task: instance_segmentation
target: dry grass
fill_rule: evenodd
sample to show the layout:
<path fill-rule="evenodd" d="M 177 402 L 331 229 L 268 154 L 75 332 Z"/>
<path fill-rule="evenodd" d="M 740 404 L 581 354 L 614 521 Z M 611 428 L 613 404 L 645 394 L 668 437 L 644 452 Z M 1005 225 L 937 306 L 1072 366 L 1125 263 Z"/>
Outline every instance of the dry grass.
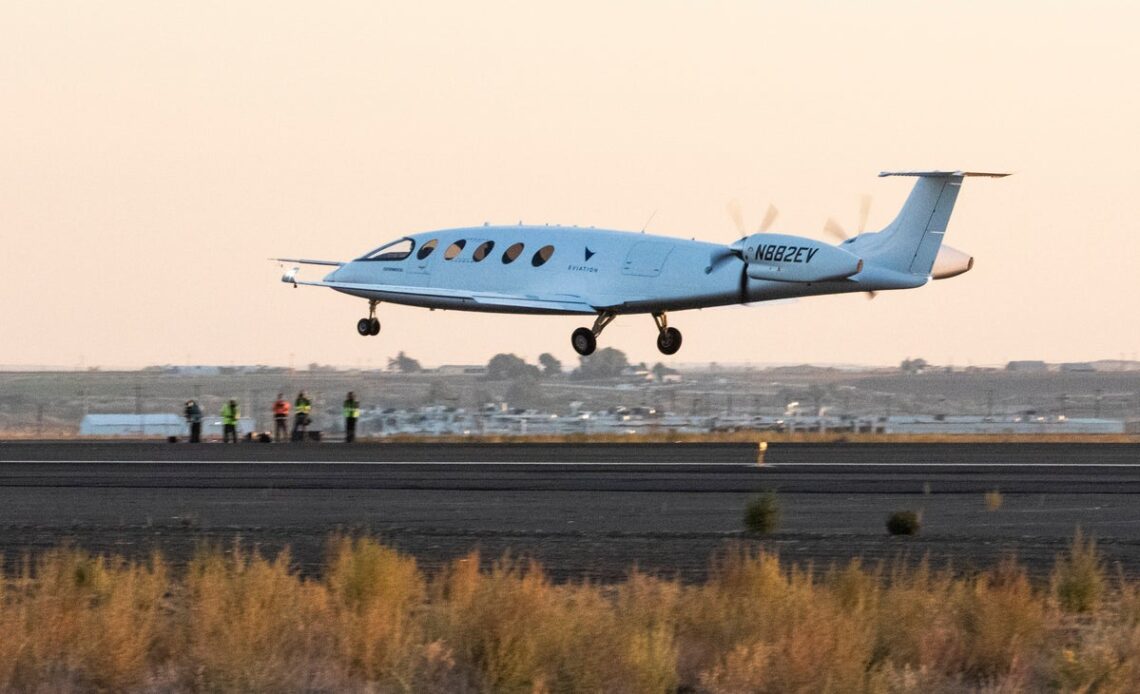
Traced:
<path fill-rule="evenodd" d="M 431 577 L 410 558 L 367 538 L 333 538 L 322 579 L 301 578 L 285 552 L 272 560 L 238 550 L 205 549 L 177 576 L 159 556 L 138 564 L 67 548 L 52 550 L 5 573 L 0 581 L 0 691 L 567 692 L 923 692 L 1060 690 L 1124 692 L 1140 688 L 1140 584 L 1121 578 L 1109 586 L 1094 544 L 1078 535 L 1048 585 L 1034 586 L 1013 559 L 981 575 L 963 577 L 933 570 L 925 563 L 864 566 L 858 561 L 821 570 L 787 564 L 774 555 L 737 544 L 713 558 L 705 584 L 688 585 L 635 572 L 618 585 L 555 584 L 532 562 L 505 557 L 483 570 L 477 554 L 458 559 Z M 1086 590 L 1095 575 L 1099 593 Z"/>

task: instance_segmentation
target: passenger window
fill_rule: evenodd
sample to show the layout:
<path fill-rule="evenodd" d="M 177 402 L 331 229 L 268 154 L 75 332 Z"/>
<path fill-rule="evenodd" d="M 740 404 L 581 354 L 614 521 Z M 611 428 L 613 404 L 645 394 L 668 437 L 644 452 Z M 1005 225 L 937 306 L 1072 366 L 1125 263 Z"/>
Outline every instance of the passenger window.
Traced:
<path fill-rule="evenodd" d="M 446 250 L 444 256 L 445 260 L 451 260 L 458 256 L 466 245 L 466 240 L 458 240 L 449 246 Z"/>
<path fill-rule="evenodd" d="M 438 243 L 436 239 L 432 239 L 423 245 L 417 253 L 417 260 L 423 260 L 429 256 L 434 250 L 437 247 Z"/>
<path fill-rule="evenodd" d="M 402 260 L 408 257 L 412 252 L 415 247 L 415 242 L 409 238 L 403 238 L 384 245 L 368 254 L 361 259 L 366 260 L 372 260 L 389 261 Z"/>
<path fill-rule="evenodd" d="M 524 243 L 515 243 L 506 249 L 502 257 L 502 261 L 504 264 L 508 264 L 514 261 L 522 252 L 524 248 Z"/>
<path fill-rule="evenodd" d="M 486 241 L 478 246 L 473 253 L 472 260 L 479 263 L 482 260 L 490 253 L 494 246 L 494 241 Z"/>
<path fill-rule="evenodd" d="M 555 249 L 552 245 L 548 245 L 539 249 L 532 258 L 532 266 L 538 267 L 546 263 L 553 254 Z"/>

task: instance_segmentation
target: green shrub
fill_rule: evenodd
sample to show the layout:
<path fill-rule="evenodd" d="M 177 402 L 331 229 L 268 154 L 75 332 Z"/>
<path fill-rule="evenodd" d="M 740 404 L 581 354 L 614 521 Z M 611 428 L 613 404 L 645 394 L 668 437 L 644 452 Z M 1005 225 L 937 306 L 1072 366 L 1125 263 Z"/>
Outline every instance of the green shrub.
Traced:
<path fill-rule="evenodd" d="M 1105 590 L 1105 579 L 1103 563 L 1093 538 L 1085 538 L 1079 527 L 1067 553 L 1057 557 L 1051 578 L 1051 582 L 1054 594 L 1064 611 L 1083 613 L 1093 612 L 1098 608 Z"/>
<path fill-rule="evenodd" d="M 774 491 L 769 490 L 749 500 L 745 508 L 744 519 L 745 528 L 748 533 L 762 535 L 774 532 L 779 528 L 781 515 L 780 503 Z"/>
<path fill-rule="evenodd" d="M 914 535 L 918 533 L 921 527 L 921 517 L 919 513 L 914 511 L 903 510 L 894 512 L 887 518 L 886 525 L 888 532 L 892 535 Z"/>

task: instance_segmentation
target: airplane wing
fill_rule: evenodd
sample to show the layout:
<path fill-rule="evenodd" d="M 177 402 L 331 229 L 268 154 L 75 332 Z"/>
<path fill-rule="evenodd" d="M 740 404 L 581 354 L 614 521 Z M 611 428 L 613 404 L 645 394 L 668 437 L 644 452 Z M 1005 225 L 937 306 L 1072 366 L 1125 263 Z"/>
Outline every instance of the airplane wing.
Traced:
<path fill-rule="evenodd" d="M 283 282 L 299 285 L 326 287 L 348 292 L 363 292 L 389 296 L 391 301 L 398 302 L 400 298 L 434 298 L 467 301 L 477 304 L 507 308 L 542 310 L 565 313 L 596 314 L 598 310 L 582 297 L 571 294 L 510 294 L 441 288 L 340 282 L 306 281 L 296 279 L 296 271 L 289 271 L 282 278 Z"/>

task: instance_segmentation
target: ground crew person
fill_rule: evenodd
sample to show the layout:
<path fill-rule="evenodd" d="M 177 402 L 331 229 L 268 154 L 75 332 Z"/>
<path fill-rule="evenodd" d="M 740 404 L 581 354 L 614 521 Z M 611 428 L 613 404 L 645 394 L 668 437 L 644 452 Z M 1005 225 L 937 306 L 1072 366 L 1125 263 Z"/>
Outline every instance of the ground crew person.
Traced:
<path fill-rule="evenodd" d="M 273 415 L 275 424 L 274 441 L 279 442 L 283 441 L 287 434 L 288 429 L 287 422 L 290 410 L 290 404 L 284 398 L 283 393 L 279 393 L 277 399 L 273 405 Z"/>
<path fill-rule="evenodd" d="M 311 401 L 302 390 L 297 397 L 294 404 L 294 425 L 292 433 L 292 441 L 303 441 L 307 428 L 310 422 L 310 414 L 312 407 Z"/>
<path fill-rule="evenodd" d="M 187 400 L 184 410 L 184 416 L 189 426 L 189 443 L 199 443 L 200 439 L 202 418 L 202 410 L 195 400 Z"/>
<path fill-rule="evenodd" d="M 354 443 L 356 423 L 360 416 L 360 404 L 356 399 L 353 392 L 349 392 L 343 404 L 343 414 L 345 418 L 345 443 Z"/>
<path fill-rule="evenodd" d="M 231 399 L 222 407 L 221 414 L 223 425 L 223 443 L 229 443 L 231 435 L 234 444 L 238 442 L 236 426 L 240 416 L 240 410 L 235 399 Z"/>

